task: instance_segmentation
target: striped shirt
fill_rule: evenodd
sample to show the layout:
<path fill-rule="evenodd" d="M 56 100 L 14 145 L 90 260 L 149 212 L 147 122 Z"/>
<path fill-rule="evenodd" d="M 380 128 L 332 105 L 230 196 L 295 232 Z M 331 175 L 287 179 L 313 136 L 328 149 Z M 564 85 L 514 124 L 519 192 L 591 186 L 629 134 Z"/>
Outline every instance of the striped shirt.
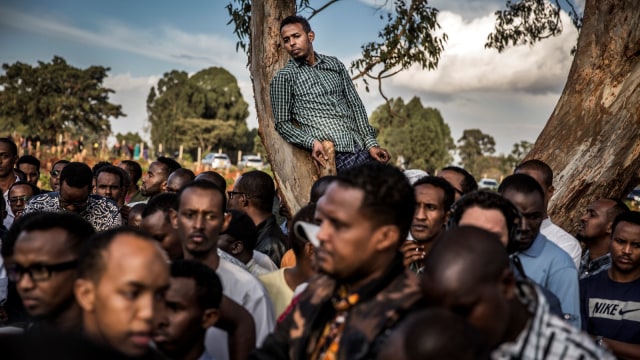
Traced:
<path fill-rule="evenodd" d="M 356 146 L 366 150 L 378 145 L 375 138 L 375 130 L 369 123 L 365 108 L 343 63 L 336 58 L 315 53 L 316 63 L 311 66 L 303 62 L 298 62 L 292 59 L 275 75 L 270 84 L 271 105 L 275 120 L 275 129 L 286 141 L 307 149 L 312 149 L 314 140 L 328 140 L 333 142 L 337 152 L 353 152 Z"/>
<path fill-rule="evenodd" d="M 555 359 L 615 359 L 615 357 L 603 348 L 597 346 L 589 335 L 577 329 L 558 317 L 550 313 L 546 300 L 534 286 L 526 283 L 519 283 L 517 291 L 520 300 L 529 310 L 533 315 L 514 342 L 504 343 L 491 353 L 491 359 L 528 359 L 532 360 Z"/>

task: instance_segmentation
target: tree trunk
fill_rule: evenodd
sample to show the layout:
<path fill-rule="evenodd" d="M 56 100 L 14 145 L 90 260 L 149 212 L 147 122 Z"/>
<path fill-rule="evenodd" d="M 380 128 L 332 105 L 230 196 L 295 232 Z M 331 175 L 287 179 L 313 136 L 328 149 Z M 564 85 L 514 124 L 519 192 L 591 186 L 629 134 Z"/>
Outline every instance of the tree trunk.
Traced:
<path fill-rule="evenodd" d="M 640 165 L 640 8 L 637 0 L 586 0 L 582 31 L 579 36 L 577 50 L 564 90 L 551 116 L 526 159 L 541 159 L 550 165 L 554 172 L 556 191 L 550 203 L 550 215 L 556 223 L 572 233 L 579 217 L 593 200 L 606 197 L 623 198 L 630 189 L 638 183 L 638 173 Z"/>
<path fill-rule="evenodd" d="M 269 91 L 269 83 L 278 70 L 282 68 L 289 58 L 281 43 L 279 27 L 281 21 L 285 16 L 296 14 L 296 7 L 295 0 L 252 0 L 250 31 L 251 35 L 250 70 L 252 78 L 259 128 L 259 134 L 265 147 L 278 188 L 281 199 L 292 214 L 308 203 L 310 189 L 315 179 L 315 168 L 310 158 L 310 153 L 287 143 L 275 130 Z"/>

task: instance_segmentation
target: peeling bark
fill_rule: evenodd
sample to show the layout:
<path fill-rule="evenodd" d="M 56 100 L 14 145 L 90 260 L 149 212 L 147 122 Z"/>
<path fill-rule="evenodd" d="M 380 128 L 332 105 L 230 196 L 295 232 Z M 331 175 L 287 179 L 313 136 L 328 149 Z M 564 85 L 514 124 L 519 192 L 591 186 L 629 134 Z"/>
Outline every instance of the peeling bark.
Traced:
<path fill-rule="evenodd" d="M 640 7 L 636 0 L 587 0 L 582 29 L 579 36 L 577 50 L 564 90 L 551 116 L 526 159 L 538 158 L 549 164 L 554 172 L 555 193 L 550 202 L 550 215 L 558 225 L 573 233 L 575 225 L 588 204 L 598 198 L 610 197 L 622 199 L 639 181 L 640 156 Z"/>

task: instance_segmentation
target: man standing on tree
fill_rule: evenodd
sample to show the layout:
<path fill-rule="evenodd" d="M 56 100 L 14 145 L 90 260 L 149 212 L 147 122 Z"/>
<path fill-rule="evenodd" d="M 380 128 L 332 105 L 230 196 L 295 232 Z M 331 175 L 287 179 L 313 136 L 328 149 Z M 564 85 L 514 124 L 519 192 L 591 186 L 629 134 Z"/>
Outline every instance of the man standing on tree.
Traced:
<path fill-rule="evenodd" d="M 326 140 L 333 142 L 336 152 L 336 167 L 338 172 L 357 165 L 374 160 L 385 163 L 390 159 L 389 153 L 378 145 L 373 127 L 369 124 L 367 114 L 344 65 L 337 58 L 316 53 L 312 45 L 315 35 L 306 19 L 298 16 L 288 16 L 281 22 L 280 32 L 284 46 L 292 58 L 273 78 L 270 85 L 271 104 L 275 120 L 275 129 L 288 142 L 311 151 L 311 155 L 318 168 L 325 167 L 329 157 L 322 144 Z"/>

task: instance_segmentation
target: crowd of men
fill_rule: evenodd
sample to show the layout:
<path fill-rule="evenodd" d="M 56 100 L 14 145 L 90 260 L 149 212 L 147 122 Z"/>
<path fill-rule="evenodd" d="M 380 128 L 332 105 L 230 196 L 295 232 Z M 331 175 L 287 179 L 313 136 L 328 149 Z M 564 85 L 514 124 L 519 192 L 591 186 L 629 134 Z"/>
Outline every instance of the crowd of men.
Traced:
<path fill-rule="evenodd" d="M 284 232 L 273 211 L 277 196 L 273 179 L 265 171 L 246 171 L 227 192 L 226 180 L 213 171 L 196 175 L 171 158 L 159 157 L 145 173 L 136 161 L 101 162 L 92 167 L 80 162 L 57 161 L 52 167 L 49 189 L 38 188 L 40 161 L 31 155 L 19 157 L 16 145 L 9 138 L 0 138 L 0 188 L 4 195 L 0 210 L 3 216 L 2 245 L 0 352 L 3 358 L 30 359 L 38 358 L 301 359 L 385 359 L 394 358 L 491 359 L 638 358 L 640 354 L 640 215 L 616 199 L 595 199 L 584 212 L 575 238 L 551 222 L 546 209 L 553 192 L 553 172 L 542 160 L 528 160 L 502 181 L 497 192 L 478 189 L 474 178 L 462 168 L 450 166 L 432 176 L 371 161 L 319 179 L 310 191 L 311 202 L 287 220 Z"/>

